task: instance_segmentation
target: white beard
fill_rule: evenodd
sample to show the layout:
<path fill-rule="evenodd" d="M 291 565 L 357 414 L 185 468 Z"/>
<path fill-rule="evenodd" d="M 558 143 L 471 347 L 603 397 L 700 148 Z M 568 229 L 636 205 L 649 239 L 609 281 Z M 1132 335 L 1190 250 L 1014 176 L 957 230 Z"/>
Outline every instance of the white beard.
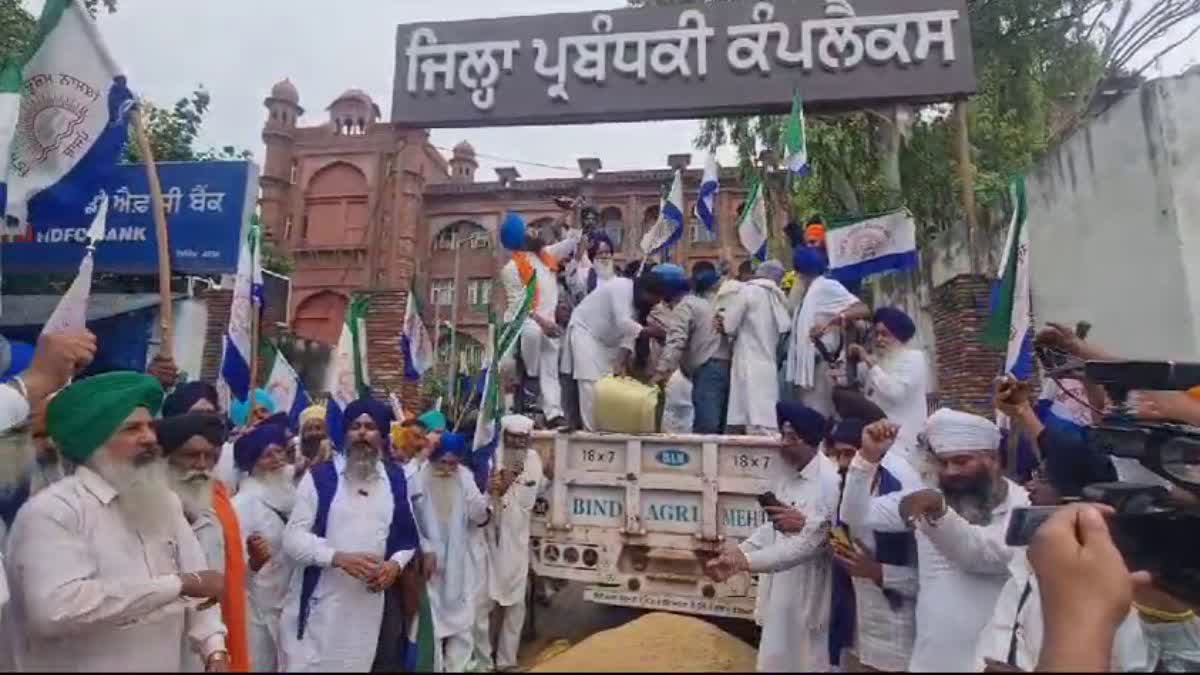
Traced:
<path fill-rule="evenodd" d="M 597 274 L 597 278 L 603 280 L 608 280 L 615 276 L 615 268 L 612 260 L 607 260 L 603 261 L 597 261 L 593 264 Z"/>
<path fill-rule="evenodd" d="M 455 503 L 461 498 L 461 488 L 456 472 L 444 477 L 434 472 L 431 476 L 427 486 L 434 509 L 434 513 L 440 523 L 447 524 L 453 512 Z"/>
<path fill-rule="evenodd" d="M 28 424 L 24 428 L 0 434 L 0 494 L 8 494 L 21 486 L 29 469 L 36 460 L 36 448 Z"/>
<path fill-rule="evenodd" d="M 257 487 L 259 496 L 272 508 L 283 513 L 291 513 L 296 497 L 296 487 L 292 478 L 293 466 L 285 465 L 276 471 L 268 474 L 256 474 L 247 480 L 251 482 Z"/>
<path fill-rule="evenodd" d="M 160 458 L 139 467 L 128 461 L 114 461 L 108 454 L 107 450 L 101 449 L 88 461 L 88 466 L 106 480 L 118 494 L 116 504 L 126 523 L 142 535 L 165 535 L 171 528 L 177 497 L 173 494 L 166 461 Z"/>
<path fill-rule="evenodd" d="M 181 471 L 169 465 L 172 488 L 180 499 L 185 514 L 190 521 L 194 521 L 199 516 L 212 510 L 214 484 L 215 480 L 211 473 L 202 471 Z"/>

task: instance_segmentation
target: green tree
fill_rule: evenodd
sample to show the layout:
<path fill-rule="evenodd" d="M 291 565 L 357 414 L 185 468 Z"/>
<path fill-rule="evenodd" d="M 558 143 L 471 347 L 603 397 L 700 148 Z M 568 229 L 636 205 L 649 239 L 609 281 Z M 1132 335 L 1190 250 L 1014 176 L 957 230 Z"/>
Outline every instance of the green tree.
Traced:
<path fill-rule="evenodd" d="M 36 18 L 23 9 L 21 0 L 0 0 L 0 61 L 23 55 L 27 49 L 36 27 Z M 84 4 L 93 15 L 102 7 L 110 13 L 117 11 L 118 0 L 84 0 Z"/>
<path fill-rule="evenodd" d="M 1068 131 L 1091 111 L 1095 93 L 1106 79 L 1132 76 L 1135 81 L 1148 64 L 1179 46 L 1199 31 L 1200 0 L 1156 0 L 1133 7 L 1133 0 L 967 0 L 979 89 L 969 106 L 969 131 L 977 201 L 988 204 L 1002 194 L 1010 175 L 1027 169 L 1055 138 Z M 950 105 L 932 105 L 911 110 L 902 106 L 852 112 L 834 116 L 809 116 L 807 134 L 812 176 L 792 183 L 792 215 L 801 219 L 817 212 L 829 217 L 872 212 L 903 205 L 913 212 L 925 240 L 962 218 L 959 180 L 956 170 Z M 758 172 L 754 161 L 764 149 L 781 158 L 783 118 L 774 115 L 703 119 L 695 145 L 704 149 L 732 143 L 744 173 Z M 632 6 L 686 4 L 691 0 L 628 0 Z M 1179 30 L 1191 23 L 1196 23 L 1187 33 Z"/>

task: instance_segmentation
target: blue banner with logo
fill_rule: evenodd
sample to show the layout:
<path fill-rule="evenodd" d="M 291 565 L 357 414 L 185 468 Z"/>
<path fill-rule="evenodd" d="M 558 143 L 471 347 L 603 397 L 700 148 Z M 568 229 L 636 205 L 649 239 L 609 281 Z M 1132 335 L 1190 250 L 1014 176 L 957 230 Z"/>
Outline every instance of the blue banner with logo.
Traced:
<path fill-rule="evenodd" d="M 172 270 L 176 274 L 208 275 L 236 272 L 240 244 L 256 201 L 258 168 L 249 161 L 208 161 L 204 162 L 166 162 L 157 164 L 167 218 Z M 109 195 L 106 239 L 96 247 L 95 270 L 99 272 L 154 275 L 158 272 L 157 238 L 145 166 L 138 164 L 118 165 Z M 78 213 L 39 213 L 34 207 L 29 214 L 30 227 L 22 237 L 5 237 L 2 250 L 4 273 L 76 273 L 87 242 L 87 231 L 103 198 L 100 194 Z"/>

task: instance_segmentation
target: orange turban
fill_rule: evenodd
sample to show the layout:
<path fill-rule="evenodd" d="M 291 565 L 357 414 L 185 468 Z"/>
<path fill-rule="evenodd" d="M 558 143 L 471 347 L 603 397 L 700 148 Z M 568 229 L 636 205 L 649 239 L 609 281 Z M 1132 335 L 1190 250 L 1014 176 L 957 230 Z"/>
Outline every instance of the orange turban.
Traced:
<path fill-rule="evenodd" d="M 808 225 L 805 229 L 805 242 L 811 245 L 814 240 L 818 243 L 823 245 L 825 242 L 826 232 L 826 228 L 823 224 L 817 223 Z"/>

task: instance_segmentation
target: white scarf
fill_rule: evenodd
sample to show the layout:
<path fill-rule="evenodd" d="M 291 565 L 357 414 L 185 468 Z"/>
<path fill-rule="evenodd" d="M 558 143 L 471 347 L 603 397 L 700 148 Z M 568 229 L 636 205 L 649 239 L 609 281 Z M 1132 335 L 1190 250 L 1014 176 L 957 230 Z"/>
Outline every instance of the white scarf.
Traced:
<path fill-rule="evenodd" d="M 790 331 L 791 317 L 787 307 L 786 297 L 776 283 L 768 279 L 754 279 L 746 283 L 766 290 L 773 316 L 778 330 L 781 335 Z"/>
<path fill-rule="evenodd" d="M 833 315 L 846 311 L 859 301 L 848 294 L 838 281 L 821 276 L 813 280 L 806 291 L 802 302 L 793 319 L 791 330 L 792 334 L 785 365 L 785 380 L 803 388 L 813 388 L 817 353 L 810 336 L 818 316 Z"/>

